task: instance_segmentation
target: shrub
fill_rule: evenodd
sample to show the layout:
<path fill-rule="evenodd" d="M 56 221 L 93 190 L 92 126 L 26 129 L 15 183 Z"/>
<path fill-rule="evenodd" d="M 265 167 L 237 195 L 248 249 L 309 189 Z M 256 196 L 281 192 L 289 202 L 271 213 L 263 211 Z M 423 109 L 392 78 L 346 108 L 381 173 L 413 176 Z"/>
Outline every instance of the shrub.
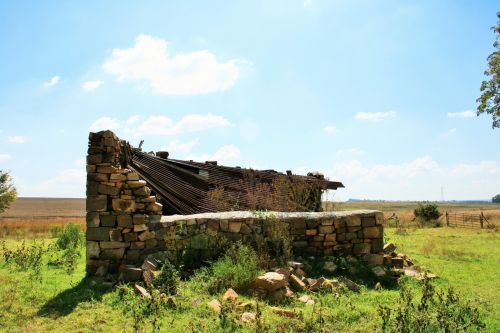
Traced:
<path fill-rule="evenodd" d="M 58 266 L 64 266 L 68 274 L 72 273 L 76 268 L 77 260 L 81 255 L 81 249 L 84 243 L 85 237 L 83 232 L 78 224 L 69 223 L 64 226 L 52 229 L 52 234 L 57 237 L 52 248 L 52 257 L 49 261 L 49 265 Z"/>
<path fill-rule="evenodd" d="M 219 292 L 228 288 L 232 288 L 238 291 L 248 291 L 255 279 L 262 271 L 259 265 L 259 258 L 256 252 L 249 246 L 238 243 L 232 245 L 227 251 L 224 256 L 217 261 L 209 269 L 201 270 L 198 274 L 198 278 L 207 288 L 209 292 L 214 293 Z"/>
<path fill-rule="evenodd" d="M 14 249 L 16 250 L 11 250 L 6 247 L 4 242 L 2 242 L 2 246 L 0 251 L 2 255 L 5 265 L 12 269 L 16 269 L 22 271 L 32 271 L 36 279 L 41 279 L 42 260 L 42 256 L 46 249 L 44 249 L 43 244 L 39 244 L 35 241 L 32 246 L 27 246 L 24 240 L 19 248 Z"/>
<path fill-rule="evenodd" d="M 156 277 L 153 281 L 152 286 L 160 292 L 169 295 L 173 295 L 177 294 L 179 282 L 179 273 L 175 267 L 175 266 L 171 264 L 167 259 L 163 264 L 159 271 L 158 275 Z"/>
<path fill-rule="evenodd" d="M 438 211 L 438 206 L 435 204 L 419 204 L 417 208 L 414 211 L 414 213 L 415 217 L 427 222 L 438 220 L 442 213 Z"/>
<path fill-rule="evenodd" d="M 422 288 L 422 293 L 419 301 L 414 301 L 417 297 L 409 288 L 402 286 L 400 293 L 400 297 L 394 310 L 390 307 L 380 305 L 378 309 L 378 313 L 382 323 L 381 328 L 383 332 L 399 332 L 404 333 L 423 332 L 466 332 L 479 331 L 485 328 L 485 323 L 481 320 L 478 308 L 463 300 L 451 287 L 445 292 L 441 291 L 436 293 L 429 279 L 424 278 Z"/>

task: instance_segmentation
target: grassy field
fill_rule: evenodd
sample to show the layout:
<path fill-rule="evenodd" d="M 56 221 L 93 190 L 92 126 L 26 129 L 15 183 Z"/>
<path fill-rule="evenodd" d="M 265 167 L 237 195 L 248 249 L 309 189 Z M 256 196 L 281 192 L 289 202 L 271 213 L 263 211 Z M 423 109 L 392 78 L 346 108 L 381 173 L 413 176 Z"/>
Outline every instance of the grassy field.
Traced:
<path fill-rule="evenodd" d="M 40 281 L 33 277 L 33 273 L 14 270 L 0 261 L 0 330 L 8 332 L 62 332 L 71 331 L 86 332 L 133 331 L 132 315 L 123 313 L 128 305 L 123 302 L 117 290 L 84 278 L 84 257 L 83 252 L 75 271 L 69 275 L 63 268 L 43 266 Z M 488 332 L 498 332 L 500 328 L 500 293 L 497 287 L 497 276 L 500 265 L 500 244 L 497 231 L 453 229 L 446 228 L 408 229 L 403 232 L 399 229 L 386 229 L 387 239 L 398 245 L 398 251 L 405 252 L 419 264 L 426 267 L 439 276 L 433 284 L 438 288 L 445 288 L 450 285 L 457 289 L 465 299 L 474 300 L 478 304 Z M 332 293 L 311 295 L 316 302 L 315 307 L 296 302 L 279 306 L 301 313 L 301 318 L 291 318 L 279 316 L 271 311 L 272 304 L 261 301 L 262 320 L 271 332 L 315 332 L 322 319 L 329 331 L 346 332 L 370 332 L 378 330 L 380 323 L 377 313 L 377 305 L 384 304 L 394 308 L 399 293 L 398 288 L 377 290 L 366 284 L 359 293 L 344 290 L 338 298 Z M 231 332 L 231 326 L 227 326 L 227 319 L 208 308 L 206 303 L 212 299 L 221 297 L 221 293 L 212 295 L 199 286 L 199 279 L 181 281 L 180 295 L 174 297 L 175 307 L 166 309 L 161 318 L 161 332 Z M 240 324 L 235 331 L 256 332 L 255 324 Z M 19 239 L 6 238 L 6 247 L 12 249 L 22 244 Z M 417 291 L 420 285 L 416 280 L 406 279 L 404 284 Z M 246 294 L 240 296 L 252 303 L 250 311 L 255 313 L 255 299 Z M 48 246 L 53 240 L 43 238 L 44 246 Z M 149 323 L 145 320 L 146 331 L 152 331 Z M 44 257 L 44 264 L 50 257 L 47 253 Z M 231 319 L 232 311 L 226 315 Z"/>

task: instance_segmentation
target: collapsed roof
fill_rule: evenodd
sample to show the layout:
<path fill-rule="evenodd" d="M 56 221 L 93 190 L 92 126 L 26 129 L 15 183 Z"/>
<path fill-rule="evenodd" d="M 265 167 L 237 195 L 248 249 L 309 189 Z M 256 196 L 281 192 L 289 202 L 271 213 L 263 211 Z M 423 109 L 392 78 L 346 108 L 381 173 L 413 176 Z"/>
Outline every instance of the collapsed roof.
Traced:
<path fill-rule="evenodd" d="M 237 167 L 220 166 L 214 161 L 202 163 L 191 161 L 168 159 L 168 152 L 158 152 L 156 157 L 153 153 L 145 153 L 141 149 L 133 148 L 126 142 L 123 164 L 139 174 L 160 199 L 164 206 L 164 214 L 189 214 L 233 210 L 263 209 L 281 211 L 321 211 L 321 195 L 324 190 L 344 187 L 342 183 L 328 180 L 318 173 L 310 173 L 306 176 L 292 175 L 290 171 L 285 174 L 272 170 L 256 170 Z"/>

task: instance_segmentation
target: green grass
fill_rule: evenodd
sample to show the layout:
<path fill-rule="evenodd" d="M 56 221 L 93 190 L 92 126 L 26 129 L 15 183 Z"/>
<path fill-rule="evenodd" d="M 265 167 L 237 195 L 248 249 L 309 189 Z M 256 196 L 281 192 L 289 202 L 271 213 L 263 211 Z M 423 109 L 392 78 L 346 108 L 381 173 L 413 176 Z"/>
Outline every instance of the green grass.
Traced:
<path fill-rule="evenodd" d="M 0 331 L 13 332 L 104 332 L 117 331 L 132 332 L 132 319 L 124 314 L 117 291 L 100 284 L 84 279 L 84 255 L 81 256 L 75 273 L 69 274 L 62 268 L 44 266 L 41 283 L 32 279 L 29 272 L 11 271 L 0 262 Z M 398 252 L 405 252 L 419 264 L 428 268 L 440 277 L 433 282 L 438 288 L 454 287 L 467 299 L 478 299 L 487 325 L 486 332 L 498 332 L 500 328 L 500 293 L 497 288 L 498 272 L 500 265 L 500 245 L 497 232 L 437 228 L 409 230 L 407 235 L 395 235 L 395 229 L 386 229 L 386 237 L 398 246 Z M 304 332 L 317 330 L 321 303 L 322 318 L 330 331 L 373 332 L 380 323 L 376 311 L 379 304 L 393 305 L 398 296 L 398 289 L 378 291 L 364 286 L 359 294 L 346 291 L 338 298 L 332 294 L 312 294 L 316 306 L 307 306 L 297 301 L 281 307 L 301 312 L 302 318 L 292 319 L 279 316 L 270 311 L 271 304 L 259 302 L 265 327 L 269 326 L 271 332 Z M 221 318 L 205 305 L 213 298 L 220 298 L 223 290 L 214 296 L 205 291 L 199 280 L 191 279 L 180 283 L 181 294 L 175 297 L 176 308 L 167 308 L 162 316 L 162 332 L 222 332 Z M 255 324 L 243 324 L 237 327 L 240 332 L 255 332 Z M 255 312 L 255 300 L 249 295 L 239 295 L 254 304 L 250 312 Z M 407 284 L 415 289 L 419 288 L 419 282 L 408 279 Z M 12 248 L 21 243 L 16 240 L 7 240 L 6 245 Z M 151 332 L 151 326 L 145 321 L 146 331 Z M 229 317 L 234 315 L 230 310 Z"/>

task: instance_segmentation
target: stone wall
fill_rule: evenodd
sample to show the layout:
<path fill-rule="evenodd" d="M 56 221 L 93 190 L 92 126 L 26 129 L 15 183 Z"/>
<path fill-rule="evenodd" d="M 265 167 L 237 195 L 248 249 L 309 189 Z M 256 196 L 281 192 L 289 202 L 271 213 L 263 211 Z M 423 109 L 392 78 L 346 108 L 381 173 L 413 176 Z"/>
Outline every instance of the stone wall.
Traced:
<path fill-rule="evenodd" d="M 294 253 L 314 255 L 348 254 L 361 255 L 371 253 L 381 253 L 383 246 L 383 213 L 376 211 L 367 211 L 292 213 L 230 212 L 189 215 L 161 216 L 162 206 L 151 193 L 145 181 L 140 179 L 138 174 L 122 166 L 123 160 L 121 147 L 125 144 L 109 131 L 90 133 L 87 162 L 87 272 L 91 275 L 117 274 L 122 270 L 129 270 L 134 266 L 139 266 L 147 255 L 162 251 L 173 256 L 182 252 L 187 252 L 200 260 L 216 257 L 225 249 L 228 243 L 239 241 L 247 243 L 255 243 L 262 239 L 277 238 L 287 239 Z"/>

